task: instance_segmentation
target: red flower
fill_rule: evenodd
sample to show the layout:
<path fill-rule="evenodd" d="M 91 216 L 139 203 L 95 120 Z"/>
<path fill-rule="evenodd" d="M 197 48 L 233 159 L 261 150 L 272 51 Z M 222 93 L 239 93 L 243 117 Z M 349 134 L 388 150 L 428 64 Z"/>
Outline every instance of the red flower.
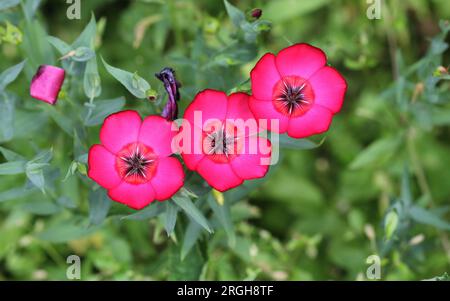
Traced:
<path fill-rule="evenodd" d="M 246 180 L 263 177 L 268 170 L 271 150 L 270 141 L 257 136 L 258 126 L 248 106 L 248 95 L 244 93 L 235 93 L 228 96 L 223 92 L 212 90 L 204 90 L 198 94 L 185 111 L 181 134 L 183 139 L 181 149 L 183 159 L 187 167 L 192 170 L 196 170 L 211 186 L 220 191 L 224 191 L 242 184 Z"/>
<path fill-rule="evenodd" d="M 341 109 L 347 87 L 345 79 L 333 68 L 326 65 L 326 56 L 322 50 L 307 44 L 296 44 L 280 51 L 277 56 L 270 53 L 265 54 L 258 62 L 251 72 L 252 96 L 249 102 L 250 108 L 262 127 L 281 133 L 286 133 L 293 138 L 301 138 L 327 131 L 330 125 L 333 115 Z M 270 120 L 278 120 L 279 128 L 272 127 Z M 260 120 L 267 120 L 266 124 Z"/>
<path fill-rule="evenodd" d="M 137 111 L 123 111 L 111 115 L 106 118 L 100 132 L 100 138 L 102 145 L 93 145 L 89 152 L 88 163 L 89 167 L 88 176 L 100 185 L 108 190 L 108 194 L 111 199 L 135 209 L 142 209 L 155 199 L 161 201 L 168 199 L 183 186 L 184 174 L 181 163 L 175 158 L 169 157 L 172 153 L 171 142 L 176 133 L 171 130 L 172 123 L 159 116 L 148 116 L 142 121 Z"/>
<path fill-rule="evenodd" d="M 30 95 L 34 98 L 48 103 L 52 105 L 56 103 L 58 94 L 60 90 L 63 83 L 65 77 L 65 73 L 64 69 L 58 67 L 47 65 L 41 65 L 38 69 L 31 82 L 30 91 Z"/>

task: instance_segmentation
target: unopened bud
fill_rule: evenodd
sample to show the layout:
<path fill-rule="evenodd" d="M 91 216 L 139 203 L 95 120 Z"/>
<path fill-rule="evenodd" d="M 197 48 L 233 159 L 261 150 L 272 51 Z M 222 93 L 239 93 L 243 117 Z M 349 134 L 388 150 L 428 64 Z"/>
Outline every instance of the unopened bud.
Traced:
<path fill-rule="evenodd" d="M 256 8 L 251 11 L 251 16 L 255 19 L 259 19 L 262 15 L 262 10 L 258 8 Z"/>

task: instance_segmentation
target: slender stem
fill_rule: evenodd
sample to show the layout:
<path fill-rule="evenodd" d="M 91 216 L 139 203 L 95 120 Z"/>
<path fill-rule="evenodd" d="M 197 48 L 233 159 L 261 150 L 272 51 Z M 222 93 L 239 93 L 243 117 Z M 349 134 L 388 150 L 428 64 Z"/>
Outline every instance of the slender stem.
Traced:
<path fill-rule="evenodd" d="M 91 116 L 93 112 L 94 101 L 94 97 L 95 98 L 93 94 L 92 94 L 89 100 L 89 107 L 87 115 L 85 118 L 85 121 L 89 120 L 89 119 Z"/>
<path fill-rule="evenodd" d="M 430 198 L 430 204 L 433 204 L 433 198 L 431 192 L 430 187 L 426 178 L 425 172 L 418 155 L 415 143 L 416 135 L 416 130 L 412 127 L 410 127 L 407 134 L 407 144 L 408 150 L 412 163 L 415 172 L 418 180 L 419 187 L 424 194 Z"/>

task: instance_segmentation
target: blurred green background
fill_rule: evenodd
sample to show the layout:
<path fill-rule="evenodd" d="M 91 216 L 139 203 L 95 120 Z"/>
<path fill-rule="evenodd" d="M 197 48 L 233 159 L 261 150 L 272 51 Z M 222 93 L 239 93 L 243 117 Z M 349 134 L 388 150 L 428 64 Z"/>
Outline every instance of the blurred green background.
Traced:
<path fill-rule="evenodd" d="M 0 94 L 0 244 L 0 279 L 66 279 L 67 256 L 75 254 L 81 257 L 81 279 L 86 280 L 102 279 L 313 280 L 366 280 L 367 257 L 374 254 L 381 257 L 381 280 L 421 280 L 439 276 L 444 280 L 450 267 L 449 213 L 450 197 L 450 112 L 447 37 L 450 6 L 446 0 L 381 1 L 381 19 L 369 19 L 366 14 L 369 4 L 364 0 L 324 0 L 230 1 L 228 12 L 223 1 L 146 0 L 81 0 L 81 20 L 68 20 L 65 1 L 24 1 L 19 5 L 0 11 L 0 72 L 27 58 L 24 72 Z M 153 74 L 166 66 L 174 68 L 181 83 L 181 109 L 185 108 L 197 92 L 205 88 L 249 91 L 249 72 L 261 55 L 268 51 L 275 53 L 292 43 L 305 42 L 324 49 L 330 65 L 338 69 L 348 81 L 348 90 L 342 111 L 334 119 L 330 131 L 309 141 L 313 149 L 287 139 L 282 145 L 281 160 L 264 179 L 247 183 L 243 187 L 224 193 L 234 227 L 222 228 L 219 218 L 204 200 L 195 201 L 216 231 L 210 235 L 179 210 L 174 231 L 169 237 L 166 232 L 171 215 L 167 211 L 136 214 L 120 205 L 97 201 L 102 195 L 85 175 L 85 154 L 89 146 L 97 142 L 101 119 L 81 124 L 77 116 L 84 116 L 89 100 L 83 92 L 83 75 L 74 70 L 64 85 L 58 104 L 53 108 L 29 97 L 29 82 L 38 65 L 45 63 L 62 64 L 56 59 L 62 56 L 47 40 L 46 35 L 57 37 L 70 45 L 82 32 L 93 12 L 97 21 L 95 47 L 102 88 L 101 96 L 93 102 L 124 97 L 113 102 L 105 101 L 103 111 L 95 111 L 102 119 L 111 109 L 134 108 L 142 114 L 158 113 L 165 102 L 165 91 Z M 136 99 L 105 70 L 100 55 L 111 65 L 133 72 L 137 71 L 160 95 L 155 102 Z M 17 161 L 27 161 L 27 168 L 19 172 L 7 170 Z M 263 9 L 260 20 L 253 19 L 250 13 L 253 8 Z"/>

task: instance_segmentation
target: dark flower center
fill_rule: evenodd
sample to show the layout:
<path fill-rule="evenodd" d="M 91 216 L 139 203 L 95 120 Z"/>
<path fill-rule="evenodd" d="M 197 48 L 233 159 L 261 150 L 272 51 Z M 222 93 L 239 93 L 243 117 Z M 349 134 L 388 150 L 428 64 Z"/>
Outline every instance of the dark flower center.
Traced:
<path fill-rule="evenodd" d="M 133 143 L 128 145 L 120 151 L 117 155 L 116 165 L 118 169 L 121 176 L 126 182 L 134 184 L 140 184 L 149 181 L 152 175 L 156 165 L 156 156 L 150 148 L 140 143 Z"/>
<path fill-rule="evenodd" d="M 233 158 L 237 154 L 237 150 L 239 139 L 237 134 L 237 130 L 234 126 L 230 125 L 218 124 L 209 131 L 204 133 L 203 147 L 204 153 L 210 157 L 213 161 L 218 162 L 227 162 Z"/>
<path fill-rule="evenodd" d="M 281 113 L 290 117 L 296 117 L 304 114 L 312 106 L 314 99 L 314 95 L 310 85 L 307 81 L 300 77 L 296 76 L 283 77 L 274 87 L 273 98 L 273 103 L 276 110 Z"/>

